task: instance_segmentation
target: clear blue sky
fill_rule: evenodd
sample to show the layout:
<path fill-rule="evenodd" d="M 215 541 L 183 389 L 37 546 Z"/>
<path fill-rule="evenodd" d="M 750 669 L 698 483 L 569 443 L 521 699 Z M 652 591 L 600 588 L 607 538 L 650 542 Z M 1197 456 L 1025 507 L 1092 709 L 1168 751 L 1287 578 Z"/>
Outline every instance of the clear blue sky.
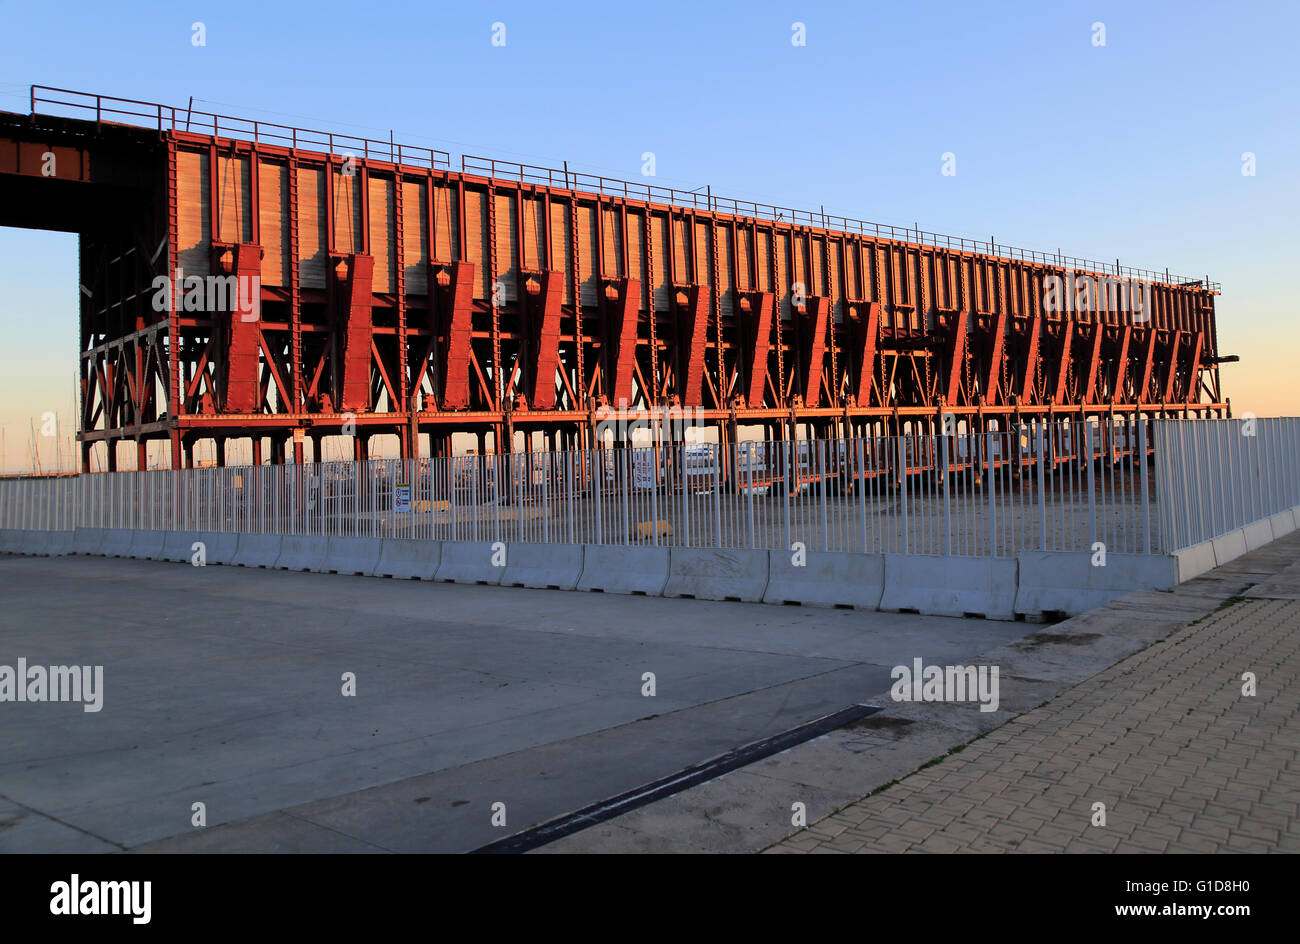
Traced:
<path fill-rule="evenodd" d="M 470 153 L 638 178 L 643 151 L 655 152 L 659 183 L 689 189 L 709 183 L 716 193 L 894 223 L 1099 259 L 1210 277 L 1224 284 L 1219 304 L 1221 352 L 1242 354 L 1244 364 L 1225 368 L 1225 389 L 1237 412 L 1300 413 L 1299 337 L 1293 284 L 1300 212 L 1300 14 L 1295 3 L 1001 3 L 995 12 L 970 3 L 822 4 L 799 3 L 477 4 L 80 3 L 0 5 L 0 109 L 26 112 L 30 82 L 182 105 L 193 95 L 198 108 L 377 136 Z M 30 418 L 52 408 L 70 417 L 76 346 L 75 238 L 0 229 L 0 420 L 7 432 L 9 465 L 25 451 Z M 939 173 L 944 152 L 956 154 L 956 176 Z M 1243 152 L 1256 154 L 1256 176 L 1241 174 Z M 196 20 L 206 27 L 206 47 L 190 42 Z M 806 24 L 806 46 L 790 42 L 795 22 Z M 505 46 L 491 44 L 495 22 L 505 23 Z M 1095 22 L 1105 23 L 1105 47 L 1093 46 Z"/>

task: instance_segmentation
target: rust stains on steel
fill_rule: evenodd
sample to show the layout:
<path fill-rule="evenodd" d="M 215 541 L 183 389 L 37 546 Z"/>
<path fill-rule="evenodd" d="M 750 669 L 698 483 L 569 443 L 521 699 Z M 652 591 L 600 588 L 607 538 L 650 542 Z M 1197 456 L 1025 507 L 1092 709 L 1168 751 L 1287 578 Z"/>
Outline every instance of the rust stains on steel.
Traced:
<path fill-rule="evenodd" d="M 1227 414 L 1219 382 L 1214 283 L 839 217 L 471 156 L 454 169 L 446 152 L 77 92 L 33 87 L 31 115 L 0 114 L 0 224 L 62 229 L 81 233 L 80 433 L 84 466 L 94 443 L 170 441 L 173 465 L 187 464 L 196 440 L 252 439 L 257 462 L 267 437 L 275 460 L 302 461 L 306 440 L 351 433 L 362 458 L 373 435 L 395 435 L 403 456 L 449 454 L 453 431 L 476 434 L 480 450 L 510 450 L 518 433 L 541 434 L 548 448 L 592 446 L 609 411 L 689 409 L 725 443 L 761 429 L 765 438 L 928 430 L 948 421 L 979 432 L 1030 417 Z"/>

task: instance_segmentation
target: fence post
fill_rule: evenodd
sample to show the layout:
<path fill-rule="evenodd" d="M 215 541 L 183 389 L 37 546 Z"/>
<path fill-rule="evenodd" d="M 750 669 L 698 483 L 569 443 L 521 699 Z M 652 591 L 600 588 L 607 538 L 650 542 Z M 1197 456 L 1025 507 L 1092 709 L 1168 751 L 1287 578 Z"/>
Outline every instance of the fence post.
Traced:
<path fill-rule="evenodd" d="M 1215 516 L 1213 510 L 1213 494 L 1207 485 L 1203 498 L 1202 483 L 1203 477 L 1199 462 L 1203 456 L 1208 461 L 1209 453 L 1207 437 L 1205 451 L 1200 448 L 1198 431 L 1201 427 L 1193 421 L 1178 421 L 1190 435 L 1183 435 L 1183 475 L 1190 466 L 1194 476 L 1196 491 L 1196 502 L 1197 516 L 1195 522 L 1197 526 L 1196 537 L 1187 542 L 1191 544 L 1207 539 L 1205 523 L 1207 502 L 1210 506 L 1208 538 L 1216 536 Z M 1228 477 L 1222 474 L 1222 463 L 1220 462 L 1220 482 L 1225 484 Z M 1188 441 L 1193 452 L 1190 457 L 1186 455 Z M 1223 458 L 1219 452 L 1219 459 Z"/>
<path fill-rule="evenodd" d="M 1249 458 L 1249 451 L 1239 436 L 1233 437 L 1228 429 L 1216 429 L 1204 424 L 1198 424 L 1205 433 L 1205 450 L 1197 450 L 1196 456 L 1198 472 L 1202 456 L 1206 461 L 1212 452 L 1215 457 L 1220 486 L 1219 495 L 1219 516 L 1211 514 L 1210 537 L 1229 532 L 1235 524 L 1241 522 L 1245 496 L 1245 483 L 1248 477 L 1247 462 Z M 1225 458 L 1228 464 L 1227 474 L 1224 473 L 1223 465 Z M 1215 493 L 1209 489 L 1209 495 L 1213 498 Z"/>
<path fill-rule="evenodd" d="M 791 488 L 792 468 L 791 451 L 789 447 L 789 441 L 784 439 L 779 441 L 782 454 L 783 504 L 785 532 L 785 549 L 789 550 L 792 544 L 791 537 L 791 505 L 792 495 Z"/>
<path fill-rule="evenodd" d="M 551 460 L 552 456 L 549 452 L 544 454 L 544 465 L 542 489 L 543 505 L 543 541 L 548 544 L 550 540 L 549 515 L 550 511 L 549 496 L 549 484 L 551 472 Z M 529 459 L 531 476 L 531 464 L 532 460 L 530 454 Z"/>
<path fill-rule="evenodd" d="M 952 556 L 951 500 L 949 484 L 949 469 L 948 438 L 947 434 L 941 431 L 939 439 L 940 481 L 943 492 L 945 536 L 945 548 L 944 552 L 946 556 Z"/>
<path fill-rule="evenodd" d="M 686 441 L 684 437 L 681 442 L 672 445 L 673 462 L 677 471 L 681 492 L 681 504 L 683 524 L 683 546 L 688 545 L 693 533 L 692 529 L 691 510 L 692 503 L 689 488 L 689 470 L 687 466 L 688 458 Z"/>
<path fill-rule="evenodd" d="M 650 477 L 650 506 L 652 525 L 652 546 L 658 546 L 659 529 L 657 525 L 659 512 L 658 507 L 659 467 L 661 453 L 657 439 L 652 439 L 652 445 L 648 452 L 648 456 L 652 463 L 652 469 Z"/>
<path fill-rule="evenodd" d="M 753 470 L 754 460 L 752 444 L 747 445 L 746 454 L 746 475 L 748 496 L 748 517 L 749 545 L 751 549 L 756 548 L 756 535 L 755 526 Z M 739 443 L 733 443 L 733 469 L 736 464 L 735 459 L 738 459 L 739 451 Z"/>
<path fill-rule="evenodd" d="M 1036 438 L 1038 503 L 1039 517 L 1039 551 L 1048 551 L 1047 538 L 1045 492 L 1045 454 L 1044 431 L 1042 422 L 1035 420 Z"/>
<path fill-rule="evenodd" d="M 480 470 L 480 461 L 483 457 L 479 455 L 470 456 L 471 506 L 472 533 L 471 540 L 479 541 L 478 514 L 477 483 Z"/>
<path fill-rule="evenodd" d="M 1084 426 L 1085 450 L 1087 465 L 1089 538 L 1089 552 L 1093 551 L 1097 536 L 1095 481 L 1095 466 L 1092 441 L 1092 423 L 1085 419 Z"/>
<path fill-rule="evenodd" d="M 900 432 L 898 439 L 898 476 L 900 499 L 900 507 L 902 530 L 902 554 L 910 553 L 910 545 L 908 523 L 907 490 L 908 485 L 907 474 L 906 435 Z"/>
<path fill-rule="evenodd" d="M 1142 511 L 1141 520 L 1144 554 L 1152 554 L 1151 538 L 1147 449 L 1147 440 L 1146 421 L 1139 417 L 1137 421 L 1137 430 L 1140 461 L 1139 469 Z"/>
<path fill-rule="evenodd" d="M 621 486 L 624 530 L 628 535 L 630 540 L 632 533 L 630 525 L 630 508 L 631 494 L 629 476 L 629 449 L 626 443 L 615 451 L 621 457 Z"/>
<path fill-rule="evenodd" d="M 861 553 L 868 553 L 868 533 L 866 513 L 866 484 L 864 464 L 864 455 L 865 449 L 863 437 L 859 436 L 856 440 L 855 448 L 857 469 L 857 476 L 854 487 L 850 494 L 854 496 L 859 508 L 861 548 Z"/>
<path fill-rule="evenodd" d="M 829 532 L 828 509 L 829 499 L 827 477 L 827 462 L 826 447 L 829 441 L 823 440 L 818 440 L 818 468 L 819 488 L 822 511 L 822 517 L 823 551 L 829 551 Z"/>
<path fill-rule="evenodd" d="M 714 450 L 714 443 L 708 443 L 708 452 L 714 460 L 714 532 L 717 538 L 715 547 L 723 547 L 723 451 L 722 442 L 718 442 L 718 449 Z"/>
<path fill-rule="evenodd" d="M 443 458 L 444 480 L 449 491 L 450 511 L 451 518 L 449 525 L 446 540 L 460 540 L 466 529 L 461 526 L 461 511 L 463 507 L 457 496 L 457 458 L 448 448 L 449 454 Z M 459 458 L 463 460 L 468 460 L 474 457 L 466 455 Z M 467 461 L 461 461 L 460 465 L 465 466 Z M 472 502 L 469 514 L 473 514 Z"/>
<path fill-rule="evenodd" d="M 987 492 L 988 544 L 988 556 L 993 557 L 998 556 L 996 550 L 996 506 L 995 502 L 996 484 L 996 475 L 994 466 L 993 453 L 994 434 L 989 430 L 985 435 L 985 461 L 986 469 L 985 484 Z"/>

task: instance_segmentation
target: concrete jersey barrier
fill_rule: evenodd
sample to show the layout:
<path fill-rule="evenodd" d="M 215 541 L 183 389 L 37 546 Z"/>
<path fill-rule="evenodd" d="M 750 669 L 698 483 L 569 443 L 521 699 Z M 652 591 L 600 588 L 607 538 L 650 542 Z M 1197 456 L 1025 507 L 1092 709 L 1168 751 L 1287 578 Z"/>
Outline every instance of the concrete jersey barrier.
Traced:
<path fill-rule="evenodd" d="M 674 547 L 669 552 L 669 575 L 663 593 L 666 597 L 687 597 L 706 600 L 735 600 L 745 602 L 760 602 L 767 586 L 769 559 L 767 550 L 714 548 L 710 549 L 680 548 Z"/>
<path fill-rule="evenodd" d="M 281 539 L 279 554 L 274 564 L 276 569 L 298 572 L 323 572 L 326 555 L 326 536 L 285 535 Z"/>
<path fill-rule="evenodd" d="M 800 557 L 783 550 L 774 550 L 770 552 L 768 583 L 762 598 L 763 602 L 778 605 L 793 603 L 804 605 L 875 610 L 879 607 L 884 588 L 884 556 L 880 554 L 806 552 Z"/>
<path fill-rule="evenodd" d="M 382 540 L 379 557 L 374 570 L 374 575 L 380 577 L 391 577 L 396 579 L 434 580 L 441 560 L 442 542 L 429 540 L 386 538 Z"/>
<path fill-rule="evenodd" d="M 94 528 L 77 528 L 74 533 L 71 552 L 75 554 L 94 555 L 100 555 L 105 539 L 106 533 L 104 529 Z"/>
<path fill-rule="evenodd" d="M 1137 590 L 1168 590 L 1178 583 L 1178 559 L 1171 555 L 1106 554 L 1104 565 L 1096 564 L 1094 555 L 1088 552 L 1020 552 L 1017 556 L 1018 568 L 1015 613 L 1033 615 L 1057 612 L 1075 616 Z"/>
<path fill-rule="evenodd" d="M 583 570 L 583 544 L 548 544 L 524 542 L 511 542 L 506 549 L 507 564 L 501 576 L 501 585 L 531 588 L 571 590 L 575 588 Z"/>
<path fill-rule="evenodd" d="M 973 615 L 993 619 L 1014 620 L 1017 579 L 1017 563 L 1015 559 L 922 555 L 885 554 L 885 579 L 880 608 L 887 611 L 913 610 L 922 614 L 959 617 Z"/>
<path fill-rule="evenodd" d="M 247 567 L 274 568 L 280 553 L 281 539 L 279 535 L 261 534 L 239 534 L 235 553 L 230 561 L 233 565 Z"/>
<path fill-rule="evenodd" d="M 322 572 L 350 575 L 373 576 L 381 554 L 382 539 L 366 537 L 331 537 L 327 539 L 324 556 L 321 566 Z"/>
<path fill-rule="evenodd" d="M 110 557 L 129 557 L 129 552 L 134 535 L 133 531 L 125 529 L 105 529 L 103 540 L 98 553 L 103 556 Z"/>
<path fill-rule="evenodd" d="M 442 543 L 441 560 L 434 579 L 444 582 L 497 585 L 501 582 L 503 571 L 508 565 L 508 547 L 502 542 L 447 541 Z"/>
<path fill-rule="evenodd" d="M 161 560 L 165 538 L 169 532 L 158 530 L 139 529 L 133 532 L 128 552 L 129 557 L 136 559 Z"/>
<path fill-rule="evenodd" d="M 589 544 L 583 546 L 583 567 L 576 588 L 585 591 L 657 596 L 662 596 L 669 574 L 669 548 Z"/>

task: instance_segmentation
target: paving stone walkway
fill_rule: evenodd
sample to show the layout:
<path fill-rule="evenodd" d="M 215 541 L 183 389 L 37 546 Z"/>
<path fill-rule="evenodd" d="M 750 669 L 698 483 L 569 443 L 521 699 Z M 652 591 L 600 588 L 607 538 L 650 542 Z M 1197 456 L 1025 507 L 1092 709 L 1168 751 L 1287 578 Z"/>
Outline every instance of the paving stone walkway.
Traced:
<path fill-rule="evenodd" d="M 765 849 L 768 853 L 1013 852 L 1297 852 L 1300 844 L 1300 562 L 1225 602 L 1207 617 L 1172 634 L 928 766 Z M 1254 673 L 1256 694 L 1243 695 L 1244 673 Z M 1098 804 L 1104 804 L 1105 825 L 1093 825 Z"/>

